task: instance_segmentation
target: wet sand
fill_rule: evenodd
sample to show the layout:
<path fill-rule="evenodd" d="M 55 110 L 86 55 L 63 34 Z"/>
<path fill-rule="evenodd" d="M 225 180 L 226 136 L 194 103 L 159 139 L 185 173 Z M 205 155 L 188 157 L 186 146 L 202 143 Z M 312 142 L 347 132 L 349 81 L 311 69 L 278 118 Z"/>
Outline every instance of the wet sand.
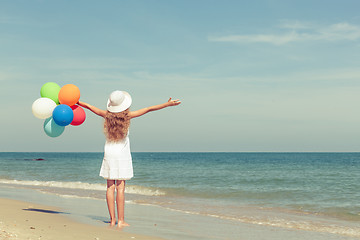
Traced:
<path fill-rule="evenodd" d="M 115 239 L 130 240 L 137 239 L 156 240 L 161 238 L 128 233 L 116 228 L 111 229 L 107 227 L 100 227 L 76 222 L 68 217 L 66 212 L 62 212 L 61 210 L 54 207 L 42 205 L 9 199 L 2 198 L 0 201 L 1 210 L 0 219 L 0 239 L 67 239 L 90 240 Z"/>

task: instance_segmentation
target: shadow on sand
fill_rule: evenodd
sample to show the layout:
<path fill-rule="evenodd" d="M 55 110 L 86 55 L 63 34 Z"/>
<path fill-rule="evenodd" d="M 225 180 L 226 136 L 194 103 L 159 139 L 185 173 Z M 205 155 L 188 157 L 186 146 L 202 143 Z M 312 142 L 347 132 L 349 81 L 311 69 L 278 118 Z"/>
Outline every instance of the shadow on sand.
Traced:
<path fill-rule="evenodd" d="M 28 211 L 39 212 L 43 213 L 56 214 L 69 214 L 69 213 L 57 211 L 43 209 L 33 208 L 26 208 L 28 209 L 23 209 L 21 210 Z"/>

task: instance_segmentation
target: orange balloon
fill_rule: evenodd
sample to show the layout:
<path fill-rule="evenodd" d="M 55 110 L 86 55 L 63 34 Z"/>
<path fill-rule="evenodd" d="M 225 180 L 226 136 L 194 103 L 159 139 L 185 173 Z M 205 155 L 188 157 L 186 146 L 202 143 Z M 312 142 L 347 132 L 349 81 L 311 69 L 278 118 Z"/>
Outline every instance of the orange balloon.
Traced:
<path fill-rule="evenodd" d="M 80 91 L 78 87 L 72 84 L 66 84 L 68 85 L 64 85 L 60 90 L 58 97 L 61 104 L 65 104 L 69 106 L 73 106 L 74 105 L 79 101 L 80 97 Z"/>

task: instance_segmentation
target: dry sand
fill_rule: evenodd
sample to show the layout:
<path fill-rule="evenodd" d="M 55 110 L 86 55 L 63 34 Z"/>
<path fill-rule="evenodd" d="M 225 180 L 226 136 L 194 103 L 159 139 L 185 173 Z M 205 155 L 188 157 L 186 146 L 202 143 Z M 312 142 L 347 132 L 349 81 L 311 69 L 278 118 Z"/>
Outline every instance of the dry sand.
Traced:
<path fill-rule="evenodd" d="M 45 206 L 21 201 L 0 198 L 0 239 L 18 239 L 22 240 L 59 239 L 95 240 L 116 239 L 142 239 L 151 240 L 162 239 L 156 237 L 131 234 L 115 228 L 101 227 L 83 224 L 74 221 L 67 217 L 65 213 L 54 207 Z"/>

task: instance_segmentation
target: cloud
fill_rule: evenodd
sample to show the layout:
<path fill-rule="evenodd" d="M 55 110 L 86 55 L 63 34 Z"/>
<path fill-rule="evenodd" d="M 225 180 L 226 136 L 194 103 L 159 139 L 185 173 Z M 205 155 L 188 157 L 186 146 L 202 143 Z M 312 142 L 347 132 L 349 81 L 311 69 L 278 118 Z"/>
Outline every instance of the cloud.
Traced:
<path fill-rule="evenodd" d="M 1 17 L 0 15 L 0 24 L 11 24 L 18 23 L 18 20 L 16 18 L 2 15 Z"/>
<path fill-rule="evenodd" d="M 292 23 L 288 22 L 281 25 L 276 28 L 279 33 L 267 34 L 261 34 L 239 35 L 215 36 L 211 36 L 207 38 L 211 42 L 222 42 L 245 43 L 267 43 L 275 45 L 282 45 L 294 42 L 317 41 L 328 41 L 332 42 L 337 41 L 355 41 L 360 39 L 360 26 L 350 24 L 345 22 L 339 23 L 334 24 L 326 26 L 318 26 L 308 23 L 294 22 Z"/>
<path fill-rule="evenodd" d="M 24 19 L 21 17 L 6 15 L 1 15 L 0 18 L 0 24 L 3 25 L 30 25 L 34 24 L 33 20 L 31 19 Z"/>
<path fill-rule="evenodd" d="M 209 41 L 216 42 L 229 42 L 242 43 L 246 42 L 261 43 L 259 42 L 266 43 L 270 43 L 276 45 L 280 45 L 295 41 L 296 41 L 300 38 L 296 32 L 291 32 L 286 34 L 278 35 L 267 34 L 251 35 L 232 35 L 220 37 L 211 37 L 210 36 Z"/>
<path fill-rule="evenodd" d="M 293 21 L 289 21 L 283 20 L 279 26 L 279 28 L 292 29 L 307 29 L 312 28 L 314 27 L 312 23 L 308 22 Z"/>

